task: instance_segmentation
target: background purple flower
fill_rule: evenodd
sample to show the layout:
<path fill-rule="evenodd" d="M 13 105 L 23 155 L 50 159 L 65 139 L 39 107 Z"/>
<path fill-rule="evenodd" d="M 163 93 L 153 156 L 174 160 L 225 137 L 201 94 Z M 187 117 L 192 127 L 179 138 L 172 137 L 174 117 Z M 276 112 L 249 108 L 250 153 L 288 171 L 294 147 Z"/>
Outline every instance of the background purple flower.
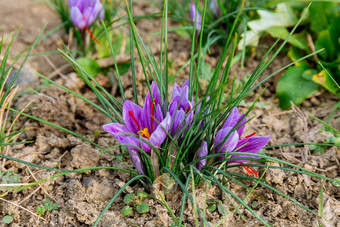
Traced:
<path fill-rule="evenodd" d="M 101 20 L 103 19 L 104 15 L 103 5 L 101 4 L 100 0 L 69 0 L 70 11 L 71 15 L 71 19 L 74 25 L 80 29 L 84 30 L 86 28 L 91 24 L 94 22 L 97 17 Z"/>
<path fill-rule="evenodd" d="M 199 33 L 201 29 L 202 18 L 197 9 L 196 10 L 196 5 L 193 3 L 191 3 L 190 6 L 190 18 L 193 23 L 195 23 L 195 16 L 196 18 L 196 25 L 194 24 L 196 27 L 196 32 L 198 32 Z M 197 17 L 196 15 L 197 12 Z"/>
<path fill-rule="evenodd" d="M 208 155 L 208 149 L 206 141 L 202 141 L 202 143 L 198 151 L 197 158 L 198 159 Z M 196 166 L 198 170 L 201 170 L 205 165 L 207 161 L 207 159 L 204 159 L 196 163 Z"/>

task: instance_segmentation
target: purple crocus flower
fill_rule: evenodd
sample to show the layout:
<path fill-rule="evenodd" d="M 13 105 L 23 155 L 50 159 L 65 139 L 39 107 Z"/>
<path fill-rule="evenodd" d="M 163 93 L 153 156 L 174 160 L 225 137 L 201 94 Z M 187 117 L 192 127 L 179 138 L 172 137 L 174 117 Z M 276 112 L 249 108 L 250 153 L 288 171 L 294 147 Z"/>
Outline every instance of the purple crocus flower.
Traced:
<path fill-rule="evenodd" d="M 237 152 L 258 153 L 268 142 L 271 136 L 255 136 L 256 132 L 242 138 L 242 134 L 244 130 L 246 119 L 243 114 L 240 115 L 238 110 L 235 106 L 231 112 L 219 131 L 217 133 L 215 139 L 216 151 L 221 153 L 230 152 Z M 240 158 L 237 160 L 226 161 L 229 163 L 235 162 L 243 164 L 243 162 L 251 161 L 243 158 L 260 158 L 255 156 L 243 155 L 233 155 L 229 158 Z M 257 174 L 254 170 L 249 167 L 245 167 L 249 174 L 253 173 L 257 176 Z M 222 145 L 222 142 L 227 135 L 228 137 Z M 224 158 L 223 156 L 218 157 L 220 160 Z M 232 132 L 233 128 L 236 128 L 236 130 Z"/>
<path fill-rule="evenodd" d="M 97 17 L 101 20 L 103 19 L 104 15 L 103 5 L 101 4 L 100 0 L 68 0 L 70 8 L 71 18 L 72 21 L 75 26 L 82 30 L 87 29 L 88 29 L 89 24 L 90 25 L 94 22 Z"/>
<path fill-rule="evenodd" d="M 198 159 L 208 155 L 208 150 L 207 143 L 206 141 L 202 141 L 202 143 L 198 151 L 197 158 Z M 196 168 L 199 170 L 201 170 L 205 165 L 207 161 L 207 159 L 204 159 L 200 160 L 200 161 L 196 163 Z"/>
<path fill-rule="evenodd" d="M 220 9 L 218 3 L 217 4 L 216 0 L 211 0 L 209 7 L 213 14 L 214 18 L 218 18 L 218 17 L 220 13 Z"/>
<path fill-rule="evenodd" d="M 179 131 L 187 124 L 190 122 L 194 115 L 192 109 L 194 106 L 194 101 L 189 101 L 189 78 L 183 85 L 182 87 L 178 86 L 175 82 L 173 90 L 172 99 L 169 105 L 169 112 L 173 119 L 172 118 L 173 124 L 171 130 L 170 135 L 173 136 Z"/>
<path fill-rule="evenodd" d="M 196 27 L 196 31 L 199 35 L 201 28 L 202 18 L 197 9 L 196 10 L 196 5 L 193 3 L 191 3 L 190 6 L 190 18 L 192 22 L 193 22 Z M 195 23 L 195 16 L 196 18 L 196 26 Z M 197 12 L 197 17 L 196 15 Z"/>
<path fill-rule="evenodd" d="M 139 173 L 144 174 L 144 170 L 138 154 L 141 149 L 150 154 L 153 146 L 159 148 L 166 138 L 171 125 L 171 117 L 169 113 L 167 113 L 164 119 L 160 104 L 160 93 L 156 83 L 153 82 L 151 86 L 154 102 L 152 102 L 150 94 L 148 93 L 145 99 L 145 104 L 143 108 L 128 100 L 125 101 L 123 105 L 123 118 L 124 124 L 114 123 L 107 124 L 103 126 L 104 130 L 108 132 L 122 144 L 127 144 L 126 146 L 129 150 L 131 158 Z M 131 135 L 132 134 L 138 135 L 137 136 Z M 151 147 L 148 143 L 152 145 Z M 126 134 L 130 133 L 130 135 Z"/>

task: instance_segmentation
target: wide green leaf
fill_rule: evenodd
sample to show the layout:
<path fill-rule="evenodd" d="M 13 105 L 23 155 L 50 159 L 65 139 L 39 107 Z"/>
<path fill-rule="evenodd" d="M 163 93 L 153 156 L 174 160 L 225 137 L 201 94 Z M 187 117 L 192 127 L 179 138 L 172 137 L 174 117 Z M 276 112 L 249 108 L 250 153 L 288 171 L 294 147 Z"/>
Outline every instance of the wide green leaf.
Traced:
<path fill-rule="evenodd" d="M 132 208 L 129 206 L 124 206 L 121 212 L 124 217 L 129 215 L 132 211 Z"/>
<path fill-rule="evenodd" d="M 318 50 L 324 48 L 324 50 L 317 55 L 322 59 L 322 60 L 330 62 L 333 58 L 334 60 L 336 56 L 338 51 L 337 52 L 336 47 L 332 41 L 332 38 L 329 30 L 324 30 L 320 32 L 318 37 L 315 43 L 315 49 Z"/>
<path fill-rule="evenodd" d="M 327 29 L 330 24 L 331 24 L 333 19 L 335 19 L 338 15 L 336 7 L 336 3 L 328 2 L 313 2 L 310 7 L 309 10 L 311 21 L 310 19 L 311 26 L 311 30 L 318 34 L 321 31 Z"/>
<path fill-rule="evenodd" d="M 290 108 L 290 101 L 297 105 L 299 104 L 308 97 L 312 94 L 317 91 L 319 85 L 310 80 L 304 78 L 303 75 L 306 70 L 308 70 L 308 66 L 303 64 L 302 65 L 293 67 L 287 70 L 285 74 L 281 77 L 277 85 L 276 92 L 280 102 L 279 106 L 283 109 Z"/>
<path fill-rule="evenodd" d="M 143 213 L 149 212 L 150 209 L 149 208 L 148 204 L 144 202 L 141 202 L 140 204 L 136 206 L 136 210 L 137 212 L 142 214 Z"/>
<path fill-rule="evenodd" d="M 82 58 L 77 58 L 76 61 L 82 68 L 92 76 L 94 77 L 98 75 L 100 73 L 101 69 L 101 68 L 97 61 L 92 58 L 88 57 L 80 57 Z"/>
<path fill-rule="evenodd" d="M 288 43 L 300 49 L 302 49 L 308 51 L 309 49 L 307 42 L 306 34 L 305 32 L 301 32 L 301 33 L 294 34 L 288 39 Z M 284 40 L 288 38 L 289 33 L 288 29 L 283 27 L 271 27 L 266 30 L 271 36 L 276 38 L 280 38 Z"/>
<path fill-rule="evenodd" d="M 126 194 L 124 198 L 124 202 L 127 204 L 128 204 L 133 201 L 133 200 L 135 197 L 135 195 L 133 194 Z"/>
<path fill-rule="evenodd" d="M 337 86 L 333 79 L 323 70 L 318 73 L 313 75 L 312 80 L 313 78 L 313 81 L 319 84 L 325 88 L 329 91 L 334 94 L 336 94 L 338 90 Z"/>

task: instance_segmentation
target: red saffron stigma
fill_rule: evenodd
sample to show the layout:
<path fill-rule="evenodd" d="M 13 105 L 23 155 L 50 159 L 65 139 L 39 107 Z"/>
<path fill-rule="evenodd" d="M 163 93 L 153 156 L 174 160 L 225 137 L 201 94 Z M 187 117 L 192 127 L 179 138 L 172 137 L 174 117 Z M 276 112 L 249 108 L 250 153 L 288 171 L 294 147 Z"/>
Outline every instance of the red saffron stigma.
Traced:
<path fill-rule="evenodd" d="M 253 132 L 253 133 L 245 137 L 245 138 L 249 138 L 255 135 L 256 135 L 256 131 Z"/>
<path fill-rule="evenodd" d="M 253 175 L 252 174 L 256 175 L 257 178 L 258 176 L 258 172 L 255 171 L 255 170 L 248 166 L 243 166 L 243 168 L 247 171 L 249 175 Z M 241 162 L 239 163 L 243 165 L 245 163 Z"/>
<path fill-rule="evenodd" d="M 85 29 L 89 34 L 92 40 L 93 40 L 99 45 L 101 45 L 101 43 L 97 40 L 93 34 L 88 28 L 89 27 L 85 26 Z"/>
<path fill-rule="evenodd" d="M 137 126 L 138 127 L 138 131 L 140 131 L 140 127 L 135 117 L 134 116 L 133 112 L 130 110 L 129 109 L 129 113 L 132 119 Z"/>
<path fill-rule="evenodd" d="M 189 107 L 186 111 L 187 114 L 191 109 L 191 106 L 189 106 Z"/>

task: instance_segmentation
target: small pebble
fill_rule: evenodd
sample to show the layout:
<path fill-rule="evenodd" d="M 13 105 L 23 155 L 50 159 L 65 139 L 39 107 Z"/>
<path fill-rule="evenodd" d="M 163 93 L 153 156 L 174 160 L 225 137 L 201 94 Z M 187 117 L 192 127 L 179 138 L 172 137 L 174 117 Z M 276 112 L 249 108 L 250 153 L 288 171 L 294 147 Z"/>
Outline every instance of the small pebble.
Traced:
<path fill-rule="evenodd" d="M 20 87 L 20 91 L 26 90 L 30 87 L 34 87 L 33 88 L 39 85 L 39 77 L 29 69 L 27 68 L 23 68 L 16 79 L 14 84 Z M 6 82 L 5 87 L 7 89 L 9 88 L 10 84 L 14 78 L 18 71 L 18 70 L 13 69 L 10 74 Z"/>
<path fill-rule="evenodd" d="M 90 186 L 93 186 L 93 183 L 91 178 L 89 177 L 85 177 L 82 182 L 82 185 L 86 188 Z"/>
<path fill-rule="evenodd" d="M 117 178 L 115 183 L 121 188 L 125 185 L 125 182 L 122 181 L 118 179 Z M 127 186 L 124 191 L 126 191 L 128 193 L 134 193 L 134 190 L 129 186 Z"/>

